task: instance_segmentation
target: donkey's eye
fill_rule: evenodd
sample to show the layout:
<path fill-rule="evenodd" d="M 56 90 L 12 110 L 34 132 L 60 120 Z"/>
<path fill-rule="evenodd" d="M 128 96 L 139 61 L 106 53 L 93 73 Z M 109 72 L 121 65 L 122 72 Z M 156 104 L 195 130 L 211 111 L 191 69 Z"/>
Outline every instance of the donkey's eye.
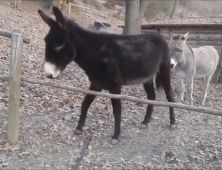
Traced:
<path fill-rule="evenodd" d="M 65 42 L 64 44 L 58 45 L 55 46 L 55 50 L 58 51 L 62 49 L 65 45 Z"/>
<path fill-rule="evenodd" d="M 181 53 L 183 51 L 181 49 L 177 48 L 176 47 L 175 52 Z"/>
<path fill-rule="evenodd" d="M 178 40 L 179 38 L 178 34 L 177 36 L 174 36 L 173 38 L 174 40 Z"/>

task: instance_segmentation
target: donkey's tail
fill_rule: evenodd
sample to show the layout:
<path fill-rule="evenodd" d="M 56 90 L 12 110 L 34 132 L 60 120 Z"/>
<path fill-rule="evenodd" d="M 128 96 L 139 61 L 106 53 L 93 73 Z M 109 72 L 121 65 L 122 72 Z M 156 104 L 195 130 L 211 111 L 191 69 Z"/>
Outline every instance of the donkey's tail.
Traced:
<path fill-rule="evenodd" d="M 162 60 L 160 64 L 159 69 L 156 75 L 155 81 L 157 90 L 158 90 L 162 88 L 163 88 L 164 84 L 166 84 L 165 80 L 169 80 L 165 78 L 169 77 L 170 79 L 170 63 L 169 48 L 167 43 L 162 36 L 162 41 L 161 48 L 163 49 L 162 54 Z"/>
<path fill-rule="evenodd" d="M 163 84 L 160 73 L 157 73 L 156 76 L 155 81 L 157 90 L 161 89 L 162 87 L 163 89 Z"/>

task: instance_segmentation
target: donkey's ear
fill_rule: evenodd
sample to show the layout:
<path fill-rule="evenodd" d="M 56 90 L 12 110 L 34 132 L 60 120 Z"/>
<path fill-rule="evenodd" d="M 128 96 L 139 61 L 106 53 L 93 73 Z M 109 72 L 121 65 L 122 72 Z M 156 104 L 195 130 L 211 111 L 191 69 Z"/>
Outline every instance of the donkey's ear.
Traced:
<path fill-rule="evenodd" d="M 186 41 L 187 40 L 189 36 L 189 32 L 187 32 L 187 33 L 183 35 L 183 40 Z"/>
<path fill-rule="evenodd" d="M 174 34 L 172 29 L 169 29 L 169 37 L 172 38 L 176 35 Z"/>
<path fill-rule="evenodd" d="M 51 27 L 55 21 L 44 13 L 42 10 L 38 10 L 38 12 L 40 16 L 46 24 L 50 26 Z"/>
<path fill-rule="evenodd" d="M 61 27 L 62 28 L 64 29 L 65 27 L 65 21 L 64 17 L 62 13 L 57 7 L 53 6 L 53 12 L 55 16 L 57 22 Z"/>

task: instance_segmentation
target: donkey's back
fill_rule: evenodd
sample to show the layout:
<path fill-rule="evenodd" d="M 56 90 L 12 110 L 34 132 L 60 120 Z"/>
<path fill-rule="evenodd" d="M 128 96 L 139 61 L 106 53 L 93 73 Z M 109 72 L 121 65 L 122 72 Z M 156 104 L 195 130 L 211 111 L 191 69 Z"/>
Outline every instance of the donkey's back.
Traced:
<path fill-rule="evenodd" d="M 217 50 L 212 46 L 206 46 L 208 45 L 200 47 L 194 48 L 192 48 L 194 56 L 194 58 L 196 66 L 196 72 L 195 77 L 197 78 L 201 78 L 201 77 L 213 75 L 215 71 L 219 60 L 219 56 Z"/>

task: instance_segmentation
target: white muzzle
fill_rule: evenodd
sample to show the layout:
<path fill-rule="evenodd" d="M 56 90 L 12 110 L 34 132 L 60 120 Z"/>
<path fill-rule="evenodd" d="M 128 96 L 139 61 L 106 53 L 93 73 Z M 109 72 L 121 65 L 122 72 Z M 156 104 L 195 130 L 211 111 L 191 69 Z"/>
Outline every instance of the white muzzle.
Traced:
<path fill-rule="evenodd" d="M 171 58 L 170 65 L 172 70 L 177 64 L 178 63 L 174 60 L 176 59 Z"/>
<path fill-rule="evenodd" d="M 48 62 L 46 62 L 44 67 L 45 71 L 46 78 L 47 77 L 56 78 L 60 73 L 60 69 L 58 69 L 55 65 Z"/>

